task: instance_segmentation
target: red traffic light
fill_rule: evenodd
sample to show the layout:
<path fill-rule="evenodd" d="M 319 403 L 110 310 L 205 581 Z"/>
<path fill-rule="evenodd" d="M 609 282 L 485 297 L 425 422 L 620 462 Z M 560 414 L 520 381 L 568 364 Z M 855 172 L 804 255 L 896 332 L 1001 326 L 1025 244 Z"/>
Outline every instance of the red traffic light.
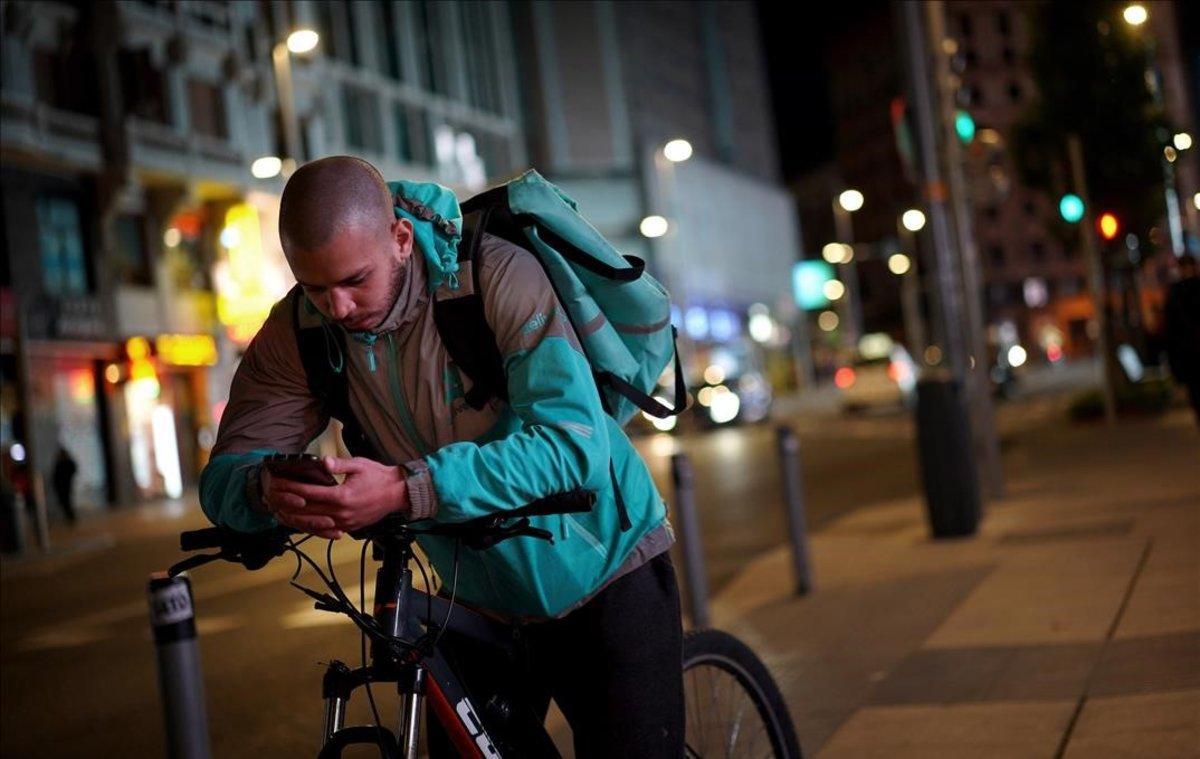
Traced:
<path fill-rule="evenodd" d="M 1102 237 L 1106 240 L 1111 240 L 1115 238 L 1119 232 L 1120 226 L 1117 217 L 1110 212 L 1105 212 L 1097 219 L 1097 227 Z"/>

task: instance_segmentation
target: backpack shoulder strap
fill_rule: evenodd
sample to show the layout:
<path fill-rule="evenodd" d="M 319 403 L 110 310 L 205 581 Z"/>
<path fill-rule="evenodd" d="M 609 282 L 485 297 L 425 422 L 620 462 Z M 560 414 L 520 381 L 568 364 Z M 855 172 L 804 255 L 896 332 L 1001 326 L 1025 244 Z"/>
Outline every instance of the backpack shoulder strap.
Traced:
<path fill-rule="evenodd" d="M 472 386 L 465 396 L 466 402 L 474 409 L 480 409 L 493 397 L 508 400 L 507 381 L 495 334 L 486 320 L 480 282 L 480 248 L 490 209 L 486 207 L 464 214 L 463 230 L 458 249 L 459 275 L 459 289 L 451 291 L 445 286 L 435 295 L 434 320 L 440 337 L 452 360 L 471 380 Z"/>
<path fill-rule="evenodd" d="M 342 436 L 347 448 L 353 455 L 382 460 L 352 412 L 349 403 L 349 387 L 344 361 L 346 353 L 344 333 L 318 318 L 314 325 L 304 312 L 310 308 L 300 286 L 296 285 L 289 294 L 294 332 L 309 391 L 322 405 L 324 411 L 343 424 Z"/>

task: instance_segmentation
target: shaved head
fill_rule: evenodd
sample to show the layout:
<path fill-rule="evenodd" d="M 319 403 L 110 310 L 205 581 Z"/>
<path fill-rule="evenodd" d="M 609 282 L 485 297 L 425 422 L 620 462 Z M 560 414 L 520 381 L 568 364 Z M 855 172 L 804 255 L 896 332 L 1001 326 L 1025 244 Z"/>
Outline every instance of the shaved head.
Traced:
<path fill-rule="evenodd" d="M 318 250 L 339 234 L 353 229 L 360 232 L 387 235 L 394 217 L 391 196 L 382 177 L 376 168 L 366 161 L 352 156 L 331 156 L 302 165 L 289 179 L 282 195 L 279 222 L 279 231 L 284 251 L 290 260 L 296 252 Z"/>
<path fill-rule="evenodd" d="M 291 270 L 307 296 L 322 314 L 351 331 L 372 331 L 383 323 L 399 296 L 413 249 L 413 227 L 407 219 L 395 217 L 391 196 L 380 173 L 368 162 L 349 156 L 335 156 L 314 161 L 299 168 L 288 180 L 281 201 L 279 224 L 280 239 Z"/>

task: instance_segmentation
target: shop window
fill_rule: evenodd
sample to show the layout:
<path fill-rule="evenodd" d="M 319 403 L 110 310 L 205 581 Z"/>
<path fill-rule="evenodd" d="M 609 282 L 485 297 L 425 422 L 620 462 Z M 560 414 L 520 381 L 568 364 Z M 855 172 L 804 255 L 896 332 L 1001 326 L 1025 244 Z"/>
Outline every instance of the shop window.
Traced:
<path fill-rule="evenodd" d="M 79 205 L 74 199 L 60 196 L 43 196 L 36 200 L 36 219 L 38 226 L 39 251 L 42 273 L 42 283 L 46 293 L 60 296 L 79 295 L 89 292 L 89 277 Z"/>
<path fill-rule="evenodd" d="M 228 129 L 223 97 L 220 88 L 213 84 L 193 79 L 188 81 L 188 102 L 193 131 L 198 134 L 223 140 L 228 139 Z"/>
<path fill-rule="evenodd" d="M 142 286 L 149 286 L 153 284 L 153 274 L 146 241 L 144 216 L 136 215 L 121 215 L 114 221 L 114 250 L 113 265 L 117 279 L 120 283 Z"/>
<path fill-rule="evenodd" d="M 165 77 L 162 71 L 153 65 L 148 47 L 138 49 L 122 49 L 118 55 L 118 65 L 122 87 L 123 103 L 126 114 L 148 121 L 165 125 L 169 123 L 169 112 Z"/>

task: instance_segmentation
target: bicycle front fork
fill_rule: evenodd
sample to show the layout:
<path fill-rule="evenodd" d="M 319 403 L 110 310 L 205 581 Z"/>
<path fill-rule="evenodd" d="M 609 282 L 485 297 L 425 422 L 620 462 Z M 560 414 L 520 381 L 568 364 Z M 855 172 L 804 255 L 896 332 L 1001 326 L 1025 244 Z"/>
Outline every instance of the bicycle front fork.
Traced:
<path fill-rule="evenodd" d="M 346 708 L 352 693 L 355 689 L 373 682 L 395 682 L 401 698 L 401 705 L 399 722 L 401 729 L 397 742 L 401 758 L 406 759 L 417 759 L 420 728 L 419 722 L 424 699 L 426 669 L 418 664 L 400 675 L 401 679 L 391 678 L 377 679 L 370 669 L 352 670 L 341 661 L 333 661 L 328 665 L 323 682 L 323 694 L 325 702 L 324 743 L 328 744 L 345 726 Z"/>

